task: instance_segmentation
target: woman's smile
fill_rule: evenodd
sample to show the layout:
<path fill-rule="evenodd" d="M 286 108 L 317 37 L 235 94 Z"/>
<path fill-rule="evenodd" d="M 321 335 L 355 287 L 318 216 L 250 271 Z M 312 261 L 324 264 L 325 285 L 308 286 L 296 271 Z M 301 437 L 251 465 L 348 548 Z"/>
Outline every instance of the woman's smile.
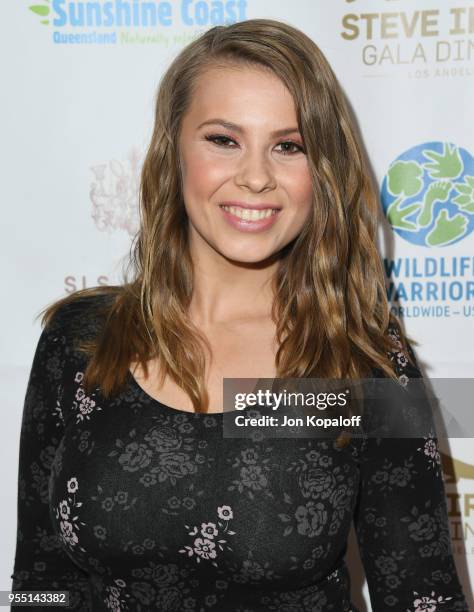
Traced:
<path fill-rule="evenodd" d="M 266 208 L 262 210 L 237 206 L 218 205 L 223 212 L 223 216 L 226 222 L 239 231 L 252 232 L 256 232 L 266 230 L 273 226 L 279 216 L 280 209 Z"/>

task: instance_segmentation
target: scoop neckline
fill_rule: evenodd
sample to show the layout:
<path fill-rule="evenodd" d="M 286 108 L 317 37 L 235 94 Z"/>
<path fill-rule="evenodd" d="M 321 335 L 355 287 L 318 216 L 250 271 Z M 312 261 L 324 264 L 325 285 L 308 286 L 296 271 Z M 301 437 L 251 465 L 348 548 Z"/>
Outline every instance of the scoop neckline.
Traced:
<path fill-rule="evenodd" d="M 191 411 L 173 407 L 166 404 L 156 398 L 152 397 L 149 393 L 146 392 L 133 375 L 129 368 L 127 374 L 133 386 L 151 403 L 157 404 L 161 407 L 167 410 L 174 412 L 178 414 L 194 415 L 205 416 L 220 416 L 226 413 L 233 412 L 239 412 L 237 411 L 228 411 L 212 412 L 202 413 L 194 411 Z"/>

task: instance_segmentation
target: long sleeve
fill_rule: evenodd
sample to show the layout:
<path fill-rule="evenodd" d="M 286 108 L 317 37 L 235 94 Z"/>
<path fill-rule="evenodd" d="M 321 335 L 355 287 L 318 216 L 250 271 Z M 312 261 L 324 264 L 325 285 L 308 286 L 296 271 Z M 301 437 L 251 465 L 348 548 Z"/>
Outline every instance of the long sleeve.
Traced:
<path fill-rule="evenodd" d="M 361 557 L 365 570 L 373 612 L 420 612 L 425 609 L 434 612 L 468 612 L 469 608 L 462 590 L 454 561 L 450 536 L 445 489 L 436 433 L 433 420 L 432 433 L 425 438 L 395 438 L 367 437 L 361 456 L 359 495 L 354 517 L 354 523 Z M 406 354 L 401 350 L 390 355 L 400 377 L 404 377 L 404 385 L 412 378 L 422 378 L 420 370 L 407 362 Z M 412 347 L 408 345 L 409 352 L 414 357 Z"/>
<path fill-rule="evenodd" d="M 54 531 L 50 515 L 49 496 L 49 480 L 56 452 L 64 431 L 64 422 L 61 407 L 61 385 L 67 342 L 56 316 L 43 331 L 37 345 L 30 373 L 24 401 L 19 450 L 17 513 L 17 538 L 13 574 L 12 591 L 29 590 L 69 590 L 70 605 L 68 609 L 85 611 L 91 609 L 88 575 L 73 562 L 62 547 L 59 537 Z M 20 609 L 31 609 L 24 606 Z"/>

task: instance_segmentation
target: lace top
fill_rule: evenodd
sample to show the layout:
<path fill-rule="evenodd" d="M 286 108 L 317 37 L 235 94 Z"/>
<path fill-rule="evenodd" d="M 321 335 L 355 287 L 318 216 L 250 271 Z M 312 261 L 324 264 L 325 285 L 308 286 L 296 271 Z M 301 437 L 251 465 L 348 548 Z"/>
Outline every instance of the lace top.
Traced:
<path fill-rule="evenodd" d="M 72 345 L 72 334 L 87 334 L 97 329 L 94 305 L 99 298 L 88 298 L 62 308 L 42 332 L 35 353 L 24 402 L 19 461 L 17 542 L 11 590 L 70 590 L 70 609 L 77 611 L 254 612 L 359 612 L 350 599 L 350 580 L 344 559 L 352 519 L 355 527 L 374 612 L 469 612 L 452 557 L 444 484 L 436 438 L 355 438 L 340 450 L 328 439 L 225 439 L 222 433 L 222 414 L 191 413 L 168 407 L 146 394 L 130 374 L 126 390 L 107 402 L 97 389 L 88 397 L 81 384 L 87 360 Z M 390 354 L 404 380 L 420 375 L 402 351 Z"/>

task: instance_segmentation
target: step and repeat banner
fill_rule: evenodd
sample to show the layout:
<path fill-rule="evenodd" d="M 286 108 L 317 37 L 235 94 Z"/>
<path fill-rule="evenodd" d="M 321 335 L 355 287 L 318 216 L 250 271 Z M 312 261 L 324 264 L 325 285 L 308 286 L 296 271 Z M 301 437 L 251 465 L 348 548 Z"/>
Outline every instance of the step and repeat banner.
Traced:
<path fill-rule="evenodd" d="M 418 342 L 417 357 L 428 378 L 473 378 L 474 367 L 474 0 L 200 0 L 12 0 L 3 3 L 1 26 L 2 60 L 2 200 L 4 213 L 1 233 L 4 283 L 2 360 L 0 368 L 4 422 L 2 437 L 2 528 L 4 545 L 0 557 L 1 589 L 10 589 L 16 529 L 16 473 L 21 412 L 27 378 L 40 327 L 34 317 L 46 303 L 82 287 L 118 282 L 138 225 L 138 192 L 140 168 L 151 133 L 156 89 L 161 74 L 180 49 L 209 27 L 259 17 L 279 19 L 303 30 L 321 47 L 343 86 L 380 191 L 380 249 L 383 257 L 388 295 L 408 334 Z M 470 581 L 474 572 L 474 433 L 463 431 L 458 438 L 441 439 L 449 516 L 456 563 L 468 598 L 472 597 Z M 348 554 L 354 579 L 354 601 L 364 610 L 370 610 L 367 588 L 352 539 Z"/>

